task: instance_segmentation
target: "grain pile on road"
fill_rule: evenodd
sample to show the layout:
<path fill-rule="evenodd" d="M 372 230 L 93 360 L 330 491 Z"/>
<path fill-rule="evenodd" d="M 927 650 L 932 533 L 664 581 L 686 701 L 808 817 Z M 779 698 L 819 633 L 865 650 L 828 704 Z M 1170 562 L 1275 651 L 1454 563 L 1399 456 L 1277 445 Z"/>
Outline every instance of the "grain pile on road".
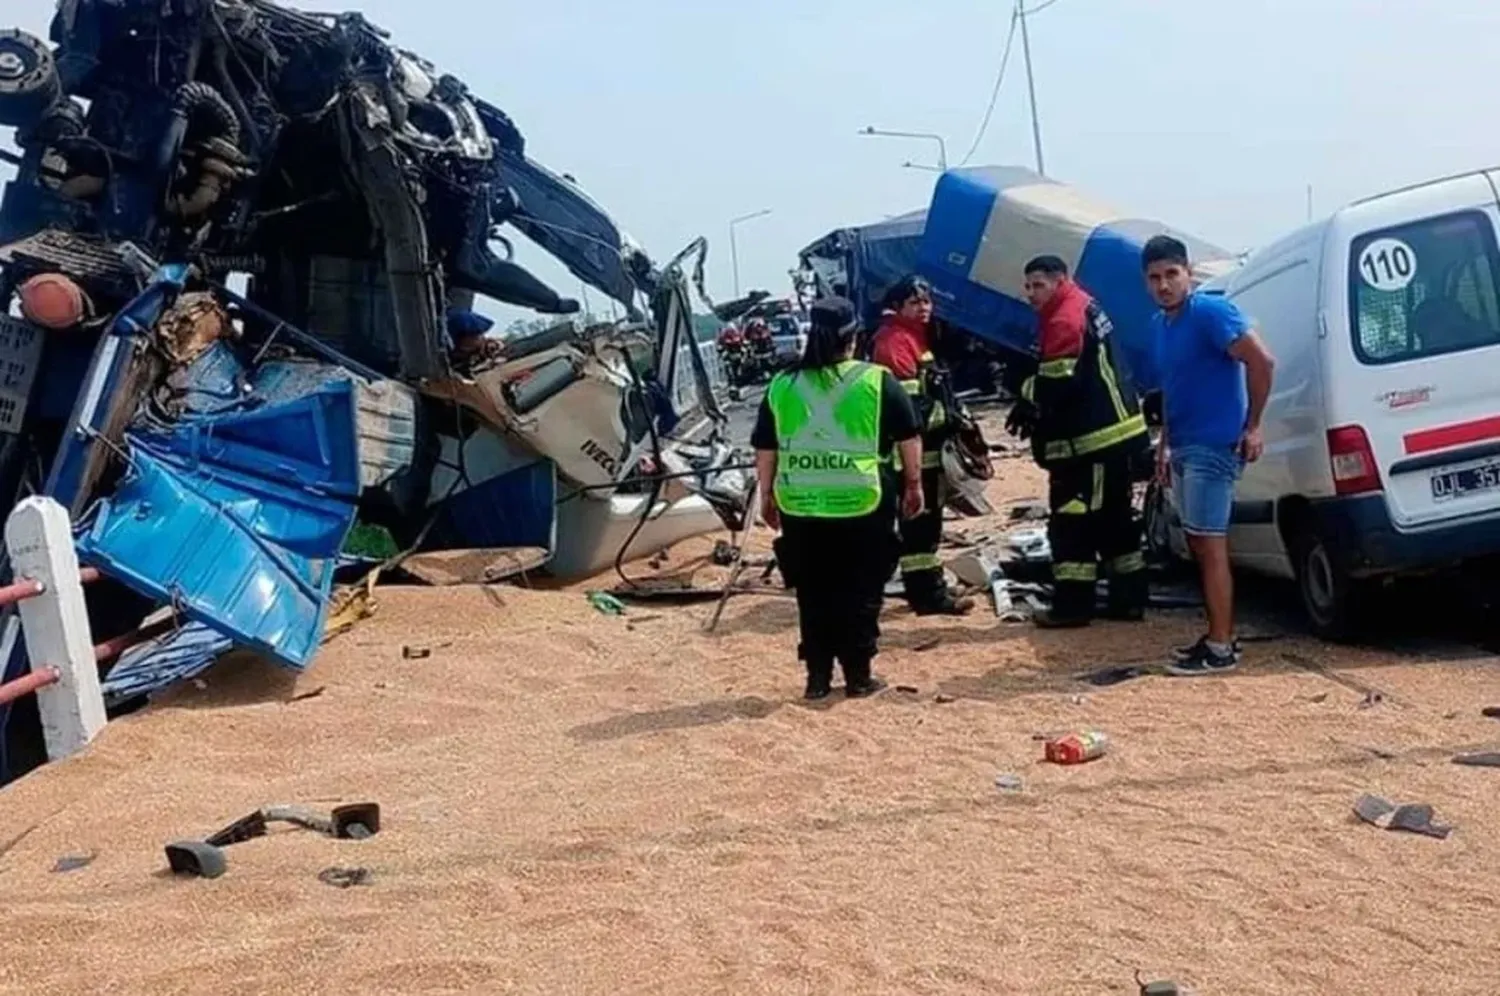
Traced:
<path fill-rule="evenodd" d="M 380 589 L 378 613 L 333 644 L 300 681 L 254 662 L 227 663 L 147 712 L 113 723 L 84 757 L 47 767 L 0 794 L 0 987 L 14 993 L 667 993 L 1134 993 L 1136 970 L 1209 994 L 1500 993 L 1500 949 L 1494 942 L 1500 870 L 1500 772 L 1450 765 L 1452 752 L 1500 740 L 1500 725 L 1479 710 L 1500 701 L 1500 674 L 1489 659 L 1417 662 L 1388 653 L 1334 650 L 1294 638 L 1247 646 L 1246 665 L 1231 677 L 1176 681 L 1153 676 L 1095 689 L 1075 676 L 1112 663 L 1143 661 L 1198 632 L 1193 613 L 1159 615 L 1146 626 L 1043 635 L 980 612 L 958 624 L 914 618 L 892 604 L 880 671 L 907 690 L 824 709 L 803 707 L 790 599 L 735 598 L 714 638 L 700 632 L 710 607 L 632 606 L 623 618 L 600 613 L 577 591 L 502 589 Z M 164 875 L 163 843 L 205 834 L 265 803 L 331 804 L 368 799 L 382 804 L 385 827 L 373 840 L 346 843 L 295 830 L 229 847 L 227 875 L 209 882 Z M 1354 821 L 1350 805 L 1362 793 L 1431 804 L 1458 829 L 1447 841 L 1387 832 Z M 1040 764 L 1039 733 L 1107 730 L 1114 744 L 1107 758 L 1073 769 Z M 1004 461 L 997 498 L 1034 496 L 1041 483 L 1027 461 Z M 369 868 L 368 884 L 335 889 L 317 877 L 330 866 Z M 71 871 L 52 870 L 65 856 L 93 860 Z"/>

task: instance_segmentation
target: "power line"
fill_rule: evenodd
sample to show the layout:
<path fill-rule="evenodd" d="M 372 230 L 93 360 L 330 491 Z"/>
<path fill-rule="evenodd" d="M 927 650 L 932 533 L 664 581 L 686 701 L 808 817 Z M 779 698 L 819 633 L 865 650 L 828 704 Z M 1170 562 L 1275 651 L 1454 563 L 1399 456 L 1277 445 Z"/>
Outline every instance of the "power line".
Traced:
<path fill-rule="evenodd" d="M 1022 9 L 1018 5 L 1013 11 L 1002 56 L 987 107 L 975 137 L 968 151 L 961 160 L 960 165 L 966 165 L 976 152 L 986 133 L 998 100 L 1008 64 Z M 1055 3 L 1057 0 L 1047 0 L 1047 3 Z"/>
<path fill-rule="evenodd" d="M 987 107 L 976 135 L 969 149 L 958 165 L 966 165 L 972 158 L 984 138 L 993 115 L 1003 83 L 1018 26 L 1023 18 L 1033 16 L 1055 5 L 1060 0 L 1044 0 L 1036 6 L 1027 10 L 1020 1 L 1013 8 L 1011 20 L 1002 56 Z"/>

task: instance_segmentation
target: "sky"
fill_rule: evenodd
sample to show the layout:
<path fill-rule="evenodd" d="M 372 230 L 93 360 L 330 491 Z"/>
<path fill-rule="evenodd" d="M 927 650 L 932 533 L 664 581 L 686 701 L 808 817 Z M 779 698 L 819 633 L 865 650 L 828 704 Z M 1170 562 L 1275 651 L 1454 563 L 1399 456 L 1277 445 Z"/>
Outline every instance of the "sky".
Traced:
<path fill-rule="evenodd" d="M 709 286 L 719 300 L 734 292 L 727 222 L 738 215 L 772 211 L 737 228 L 740 286 L 786 292 L 798 250 L 832 229 L 925 207 L 937 174 L 901 164 L 937 162 L 936 142 L 860 136 L 863 127 L 942 134 L 951 165 L 965 159 L 988 101 L 1012 12 L 1011 0 L 634 0 L 552 0 L 526 4 L 503 0 L 302 0 L 304 9 L 354 8 L 513 116 L 536 161 L 570 175 L 655 257 L 665 259 L 699 234 L 710 240 Z M 1367 0 L 1058 0 L 1028 18 L 1047 173 L 1133 215 L 1153 217 L 1235 251 L 1262 245 L 1306 220 L 1308 185 L 1320 217 L 1349 201 L 1402 185 L 1500 162 L 1500 103 L 1491 72 L 1500 16 L 1496 0 L 1436 0 L 1398 5 Z M 969 164 L 1034 165 L 1031 131 L 1018 41 L 989 127 Z M 52 0 L 4 0 L 0 21 L 44 34 L 54 6 Z M 519 237 L 517 258 L 567 295 L 580 296 L 579 282 Z"/>

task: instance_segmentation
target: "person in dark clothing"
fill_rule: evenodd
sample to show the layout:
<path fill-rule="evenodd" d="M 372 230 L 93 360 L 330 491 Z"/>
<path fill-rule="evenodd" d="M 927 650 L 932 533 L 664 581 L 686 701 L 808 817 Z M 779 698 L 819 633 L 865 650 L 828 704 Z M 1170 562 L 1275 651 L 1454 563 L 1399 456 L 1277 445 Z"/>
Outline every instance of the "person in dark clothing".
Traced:
<path fill-rule="evenodd" d="M 842 666 L 847 696 L 858 698 L 879 692 L 885 684 L 872 673 L 885 585 L 897 564 L 898 548 L 895 526 L 897 511 L 909 518 L 922 512 L 921 447 L 917 417 L 903 389 L 890 373 L 874 365 L 850 360 L 857 325 L 853 305 L 841 297 L 816 301 L 811 309 L 812 326 L 803 356 L 791 369 L 775 375 L 762 401 L 753 435 L 762 519 L 780 532 L 775 551 L 784 579 L 796 591 L 800 634 L 799 655 L 807 670 L 806 699 L 819 700 L 830 695 L 835 662 Z M 892 451 L 899 451 L 899 472 Z"/>
<path fill-rule="evenodd" d="M 1039 360 L 1036 374 L 1026 382 L 1008 424 L 1018 434 L 1031 436 L 1034 457 L 1049 474 L 1049 539 L 1053 561 L 1054 600 L 1050 611 L 1037 614 L 1034 622 L 1045 629 L 1086 626 L 1094 615 L 1096 582 L 1101 566 L 1110 580 L 1108 618 L 1134 622 L 1143 619 L 1148 588 L 1140 525 L 1133 511 L 1133 467 L 1144 456 L 1150 441 L 1134 387 L 1123 374 L 1113 354 L 1110 320 L 1083 289 L 1070 279 L 1064 260 L 1051 255 L 1034 258 L 1026 266 L 1026 294 L 1039 316 Z"/>
<path fill-rule="evenodd" d="M 900 564 L 906 600 L 917 615 L 964 615 L 974 607 L 971 598 L 955 598 L 948 588 L 939 552 L 942 536 L 942 517 L 946 496 L 946 480 L 942 466 L 942 448 L 954 429 L 956 413 L 948 410 L 951 397 L 946 371 L 935 360 L 931 338 L 933 306 L 928 283 L 913 275 L 897 282 L 885 293 L 883 321 L 871 345 L 873 361 L 893 373 L 910 399 L 922 429 L 922 481 L 924 492 L 924 513 L 900 523 L 901 549 Z"/>

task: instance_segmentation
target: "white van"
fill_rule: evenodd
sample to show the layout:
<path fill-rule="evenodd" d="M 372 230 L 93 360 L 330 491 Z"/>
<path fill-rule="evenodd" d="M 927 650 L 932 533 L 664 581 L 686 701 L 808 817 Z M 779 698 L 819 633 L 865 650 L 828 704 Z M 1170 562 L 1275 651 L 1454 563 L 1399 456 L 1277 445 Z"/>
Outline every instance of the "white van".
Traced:
<path fill-rule="evenodd" d="M 1204 291 L 1224 293 L 1248 315 L 1277 360 L 1274 389 L 1264 418 L 1265 455 L 1247 469 L 1238 488 L 1230 536 L 1231 557 L 1237 568 L 1297 580 L 1313 629 L 1326 638 L 1345 638 L 1358 634 L 1363 596 L 1384 577 L 1456 565 L 1500 552 L 1500 247 L 1500 169 L 1444 179 L 1362 200 L 1249 256 L 1241 268 L 1204 284 Z"/>

